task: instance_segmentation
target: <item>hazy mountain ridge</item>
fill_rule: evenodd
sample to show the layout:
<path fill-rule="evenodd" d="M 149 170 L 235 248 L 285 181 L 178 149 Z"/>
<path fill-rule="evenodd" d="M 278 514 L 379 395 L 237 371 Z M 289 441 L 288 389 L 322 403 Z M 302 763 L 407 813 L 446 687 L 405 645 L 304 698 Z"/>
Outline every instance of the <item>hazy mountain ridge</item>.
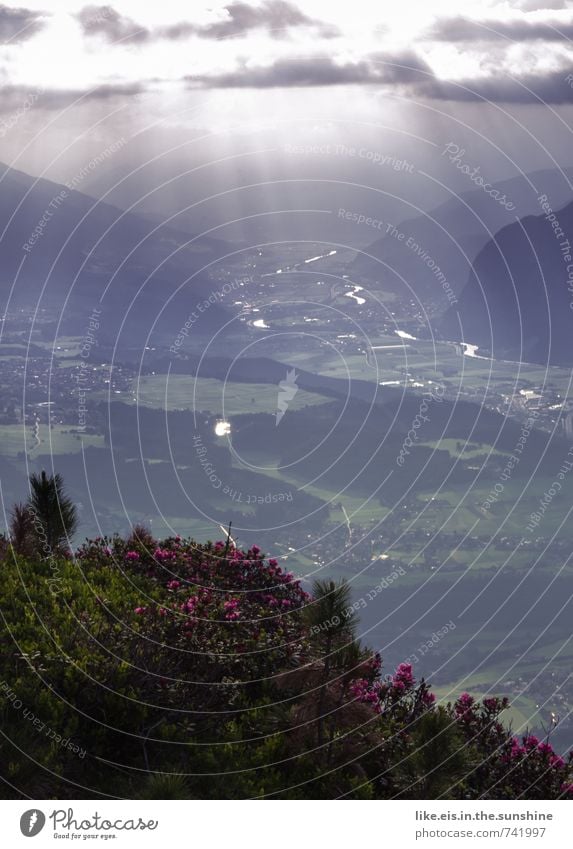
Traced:
<path fill-rule="evenodd" d="M 438 264 L 456 295 L 462 291 L 471 272 L 472 264 L 479 252 L 496 233 L 513 222 L 515 217 L 535 214 L 539 209 L 538 197 L 531 184 L 538 190 L 549 195 L 554 206 L 561 206 L 573 197 L 573 193 L 567 182 L 573 178 L 573 169 L 566 169 L 562 172 L 556 169 L 534 172 L 524 177 L 516 177 L 493 184 L 516 208 L 511 212 L 479 188 L 464 192 L 451 198 L 426 214 L 409 218 L 395 225 L 400 237 L 392 231 L 374 242 L 364 253 L 357 256 L 354 265 L 354 271 L 374 279 L 383 280 L 385 286 L 405 294 L 409 286 L 414 293 L 423 299 L 429 295 L 438 295 L 445 310 L 449 305 L 445 297 L 441 296 L 430 261 Z M 422 261 L 416 247 L 428 254 L 428 265 Z"/>
<path fill-rule="evenodd" d="M 443 332 L 457 338 L 461 324 L 465 340 L 491 350 L 496 357 L 523 361 L 568 365 L 573 362 L 573 347 L 570 342 L 573 295 L 568 279 L 567 249 L 573 257 L 573 247 L 567 248 L 567 242 L 573 235 L 573 202 L 554 212 L 563 236 L 557 236 L 545 214 L 526 217 L 504 228 L 486 244 L 477 257 L 458 305 L 445 315 L 441 327 Z"/>
<path fill-rule="evenodd" d="M 117 317 L 125 313 L 134 302 L 137 321 L 154 319 L 178 288 L 193 302 L 216 288 L 202 269 L 228 252 L 228 246 L 223 242 L 205 237 L 196 238 L 124 211 L 48 180 L 38 179 L 4 166 L 0 182 L 0 264 L 3 272 L 0 287 L 4 309 L 40 307 L 55 312 L 60 311 L 68 298 L 68 309 L 90 310 L 102 297 L 108 332 L 112 335 L 117 331 Z M 215 322 L 219 308 L 215 305 L 207 318 Z M 181 314 L 180 299 L 177 308 L 171 310 L 178 319 Z M 188 292 L 192 286 L 194 293 L 191 299 Z"/>

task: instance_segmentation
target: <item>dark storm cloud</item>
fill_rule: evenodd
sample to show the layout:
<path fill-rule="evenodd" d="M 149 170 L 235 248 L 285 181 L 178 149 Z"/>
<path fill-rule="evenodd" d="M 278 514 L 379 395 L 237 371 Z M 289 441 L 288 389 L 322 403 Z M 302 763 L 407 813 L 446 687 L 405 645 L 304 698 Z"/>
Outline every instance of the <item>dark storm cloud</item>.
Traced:
<path fill-rule="evenodd" d="M 502 21 L 491 19 L 478 22 L 458 16 L 439 21 L 429 30 L 424 35 L 425 39 L 450 42 L 487 41 L 502 39 L 515 41 L 542 40 L 548 41 L 565 40 L 573 38 L 573 20 L 566 22 L 550 19 L 545 22 L 536 22 L 524 20 Z"/>
<path fill-rule="evenodd" d="M 98 6 L 92 5 L 83 8 L 76 16 L 80 23 L 85 34 L 89 36 L 100 35 L 112 42 L 118 42 L 129 41 L 139 43 L 147 41 L 150 37 L 150 31 L 129 18 L 123 16 L 110 6 Z"/>
<path fill-rule="evenodd" d="M 516 78 L 501 75 L 491 79 L 471 80 L 462 80 L 457 83 L 437 80 L 433 78 L 417 83 L 413 91 L 417 96 L 441 100 L 475 102 L 486 100 L 493 102 L 523 104 L 545 103 L 556 105 L 573 103 L 573 67 L 561 71 L 542 74 L 526 75 Z"/>
<path fill-rule="evenodd" d="M 44 13 L 22 8 L 9 7 L 0 3 L 0 43 L 3 44 L 20 42 L 28 39 L 38 32 L 44 25 L 43 19 Z"/>
<path fill-rule="evenodd" d="M 106 101 L 118 97 L 124 98 L 142 94 L 146 87 L 142 84 L 118 84 L 116 85 L 104 85 L 91 89 L 82 91 L 67 89 L 54 89 L 50 90 L 38 89 L 29 86 L 5 85 L 0 90 L 0 114 L 19 107 L 32 97 L 35 108 L 53 110 L 62 109 L 75 104 L 79 105 L 90 102 Z"/>
<path fill-rule="evenodd" d="M 242 2 L 231 3 L 224 7 L 228 17 L 224 20 L 201 26 L 190 23 L 183 23 L 158 30 L 158 34 L 168 38 L 181 38 L 193 35 L 205 38 L 216 39 L 238 37 L 257 29 L 266 29 L 271 36 L 277 38 L 284 37 L 285 31 L 292 27 L 314 27 L 322 37 L 332 37 L 338 34 L 336 28 L 309 17 L 296 6 L 285 0 L 266 0 L 261 5 L 255 6 Z"/>
<path fill-rule="evenodd" d="M 296 27 L 312 27 L 320 37 L 334 37 L 339 33 L 336 28 L 309 17 L 294 5 L 284 0 L 266 0 L 261 5 L 255 6 L 242 2 L 231 3 L 224 7 L 227 17 L 223 20 L 203 25 L 185 21 L 151 30 L 120 14 L 110 6 L 87 6 L 77 16 L 85 35 L 101 35 L 112 43 L 133 42 L 140 43 L 164 39 L 177 40 L 194 37 L 216 40 L 243 36 L 256 29 L 265 29 L 274 39 L 288 36 L 288 29 Z"/>
<path fill-rule="evenodd" d="M 281 58 L 268 67 L 249 68 L 243 67 L 231 72 L 223 74 L 188 76 L 185 80 L 192 86 L 201 86 L 215 88 L 279 88 L 348 85 L 354 84 L 373 85 L 408 83 L 429 72 L 428 66 L 412 53 L 394 57 L 377 53 L 354 63 L 338 64 L 329 56 L 324 55 L 290 60 Z"/>
<path fill-rule="evenodd" d="M 573 103 L 573 67 L 545 73 L 531 74 L 513 78 L 499 74 L 494 78 L 467 79 L 456 82 L 438 80 L 425 62 L 413 53 L 398 55 L 374 54 L 352 63 L 338 64 L 329 56 L 322 55 L 292 60 L 281 59 L 266 67 L 240 67 L 228 73 L 187 76 L 185 80 L 191 88 L 287 88 L 322 87 L 345 85 L 369 85 L 394 88 L 397 94 L 436 100 L 477 102 L 485 100 L 502 103 L 539 103 L 564 104 Z"/>

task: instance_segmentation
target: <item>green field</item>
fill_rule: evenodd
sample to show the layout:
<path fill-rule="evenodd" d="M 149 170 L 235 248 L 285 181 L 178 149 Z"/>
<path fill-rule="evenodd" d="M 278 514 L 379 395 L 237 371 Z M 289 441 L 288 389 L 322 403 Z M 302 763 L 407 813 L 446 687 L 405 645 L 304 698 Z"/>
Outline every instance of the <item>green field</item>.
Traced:
<path fill-rule="evenodd" d="M 45 454 L 56 454 L 76 453 L 87 447 L 104 447 L 104 436 L 81 434 L 69 425 L 53 425 L 49 430 L 47 425 L 41 423 L 38 433 L 40 442 L 35 438 L 33 427 L 20 425 L 6 425 L 0 426 L 0 442 L 2 446 L 2 455 L 8 457 L 16 457 L 18 453 L 26 451 L 31 458 Z"/>
<path fill-rule="evenodd" d="M 446 702 L 455 699 L 461 692 L 468 691 L 477 698 L 494 695 L 509 695 L 511 706 L 502 716 L 504 723 L 512 725 L 514 732 L 522 733 L 528 728 L 549 728 L 548 718 L 551 710 L 563 716 L 573 707 L 564 696 L 560 696 L 552 680 L 552 673 L 558 672 L 562 679 L 566 677 L 573 661 L 573 646 L 563 641 L 556 643 L 544 643 L 527 652 L 526 656 L 518 658 L 514 667 L 507 659 L 504 663 L 495 662 L 474 673 L 453 681 L 436 685 L 432 688 L 440 700 Z M 522 685 L 535 685 L 536 681 L 544 696 L 536 696 L 518 691 Z M 504 638 L 504 634 L 492 634 L 494 641 Z M 482 647 L 486 639 L 480 635 L 480 640 Z M 516 689 L 516 678 L 520 683 Z"/>
<path fill-rule="evenodd" d="M 439 381 L 450 385 L 453 391 L 460 385 L 466 392 L 483 391 L 516 394 L 520 388 L 542 387 L 551 388 L 567 397 L 572 372 L 565 368 L 482 359 L 461 355 L 454 344 L 424 340 L 401 340 L 395 335 L 372 335 L 363 340 L 357 335 L 350 348 L 344 350 L 343 357 L 326 344 L 318 351 L 288 352 L 288 363 L 328 376 L 345 378 L 349 375 L 354 378 L 384 381 L 416 382 Z M 386 346 L 369 355 L 370 366 L 366 361 L 366 355 L 355 351 L 356 344 L 364 350 L 369 346 Z M 335 348 L 344 346 L 343 341 L 331 339 Z M 280 348 L 276 355 L 280 358 Z"/>
<path fill-rule="evenodd" d="M 159 409 L 175 410 L 192 409 L 206 411 L 227 417 L 244 413 L 268 413 L 274 415 L 277 409 L 278 387 L 274 385 L 249 383 L 225 382 L 215 379 L 201 378 L 185 375 L 168 375 L 161 374 L 142 377 L 133 383 L 132 390 L 133 398 L 132 403 Z M 310 405 L 323 404 L 328 400 L 322 395 L 299 390 L 289 405 L 289 409 L 296 410 Z"/>
<path fill-rule="evenodd" d="M 459 440 L 450 438 L 443 438 L 436 441 L 419 442 L 418 445 L 431 448 L 433 450 L 445 450 L 453 457 L 461 457 L 468 459 L 475 457 L 496 454 L 502 455 L 510 452 L 505 452 L 495 449 L 488 445 L 479 446 L 471 442 L 466 443 L 464 439 Z"/>

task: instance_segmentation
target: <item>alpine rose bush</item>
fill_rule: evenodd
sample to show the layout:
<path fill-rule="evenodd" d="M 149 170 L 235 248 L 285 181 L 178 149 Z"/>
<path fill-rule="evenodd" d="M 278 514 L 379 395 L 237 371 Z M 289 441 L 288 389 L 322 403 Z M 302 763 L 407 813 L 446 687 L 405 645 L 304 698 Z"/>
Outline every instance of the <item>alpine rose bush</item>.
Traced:
<path fill-rule="evenodd" d="M 156 798 L 163 792 L 171 798 L 312 798 L 573 799 L 573 759 L 531 733 L 513 734 L 501 720 L 509 700 L 490 695 L 480 701 L 465 692 L 447 704 L 439 704 L 424 677 L 417 681 L 410 663 L 385 672 L 381 656 L 358 642 L 355 619 L 348 616 L 350 589 L 346 583 L 315 582 L 311 596 L 296 578 L 254 544 L 242 551 L 229 540 L 203 544 L 176 536 L 157 541 L 147 529 L 137 526 L 126 540 L 118 536 L 89 539 L 74 554 L 49 563 L 0 545 L 3 580 L 0 587 L 4 652 L 0 654 L 3 732 L 0 742 L 0 771 L 11 798 L 74 798 L 80 785 L 86 798 Z M 82 758 L 26 725 L 13 705 L 18 703 L 86 755 Z"/>

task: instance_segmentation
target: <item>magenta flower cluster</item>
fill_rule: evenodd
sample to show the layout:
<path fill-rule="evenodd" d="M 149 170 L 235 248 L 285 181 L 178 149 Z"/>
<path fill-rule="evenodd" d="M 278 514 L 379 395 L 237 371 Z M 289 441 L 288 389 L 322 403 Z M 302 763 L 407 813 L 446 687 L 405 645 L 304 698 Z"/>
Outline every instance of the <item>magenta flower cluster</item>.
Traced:
<path fill-rule="evenodd" d="M 192 680 L 209 679 L 216 667 L 218 682 L 274 681 L 278 670 L 321 670 L 316 644 L 302 613 L 310 598 L 292 574 L 282 569 L 277 558 L 266 559 L 258 546 L 243 550 L 223 541 L 202 545 L 175 537 L 158 542 L 149 535 L 139 540 L 135 534 L 129 540 L 100 538 L 83 546 L 76 554 L 86 568 L 118 568 L 135 580 L 139 575 L 146 589 L 137 606 L 133 607 L 135 632 L 149 638 L 149 644 L 160 645 L 162 670 L 157 670 L 154 684 L 167 698 L 175 697 L 178 685 L 162 675 L 166 654 L 174 652 L 176 677 Z M 464 785 L 465 798 L 573 798 L 573 755 L 561 756 L 548 741 L 529 733 L 516 737 L 500 720 L 501 713 L 510 705 L 508 699 L 488 696 L 480 700 L 463 691 L 451 704 L 436 706 L 436 698 L 423 678 L 417 682 L 411 663 L 400 663 L 392 673 L 382 678 L 382 660 L 379 654 L 363 655 L 352 670 L 336 671 L 330 686 L 335 705 L 352 707 L 348 715 L 357 716 L 356 703 L 372 711 L 372 723 L 366 723 L 370 732 L 374 727 L 384 732 L 384 750 L 401 761 L 415 737 L 416 723 L 428 713 L 445 718 L 478 764 L 469 772 Z M 389 724 L 392 734 L 385 736 Z"/>
<path fill-rule="evenodd" d="M 141 575 L 155 583 L 158 592 L 151 598 L 147 597 L 133 610 L 139 622 L 138 630 L 157 639 L 158 630 L 162 643 L 170 647 L 184 646 L 185 650 L 220 657 L 222 652 L 235 673 L 238 656 L 247 665 L 249 656 L 253 657 L 252 666 L 267 662 L 270 670 L 280 659 L 301 654 L 301 612 L 309 597 L 292 574 L 282 569 L 277 558 L 266 559 L 257 544 L 244 551 L 222 541 L 201 545 L 175 537 L 158 542 L 150 537 L 138 540 L 134 534 L 127 542 L 118 537 L 89 542 L 78 551 L 77 556 L 96 565 L 108 551 L 116 568 Z"/>
<path fill-rule="evenodd" d="M 382 709 L 380 701 L 380 691 L 381 683 L 377 681 L 373 683 L 364 678 L 353 680 L 349 687 L 349 693 L 354 700 L 371 705 L 377 713 L 381 713 Z"/>

